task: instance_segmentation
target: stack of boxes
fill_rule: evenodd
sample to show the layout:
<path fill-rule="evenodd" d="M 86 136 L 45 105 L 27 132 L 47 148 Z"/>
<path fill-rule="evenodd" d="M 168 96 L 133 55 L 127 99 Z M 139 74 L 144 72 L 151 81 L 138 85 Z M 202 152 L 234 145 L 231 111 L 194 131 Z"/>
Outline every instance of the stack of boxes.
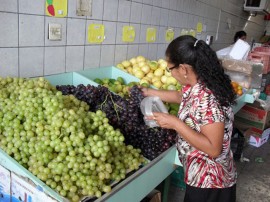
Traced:
<path fill-rule="evenodd" d="M 270 133 L 270 129 L 266 129 L 270 127 L 270 112 L 266 110 L 261 107 L 259 102 L 256 101 L 252 104 L 247 104 L 240 110 L 235 114 L 235 121 L 234 121 L 236 128 L 240 129 L 241 131 L 245 131 L 244 134 L 249 140 L 249 144 L 253 145 L 254 146 L 259 147 L 267 141 Z"/>

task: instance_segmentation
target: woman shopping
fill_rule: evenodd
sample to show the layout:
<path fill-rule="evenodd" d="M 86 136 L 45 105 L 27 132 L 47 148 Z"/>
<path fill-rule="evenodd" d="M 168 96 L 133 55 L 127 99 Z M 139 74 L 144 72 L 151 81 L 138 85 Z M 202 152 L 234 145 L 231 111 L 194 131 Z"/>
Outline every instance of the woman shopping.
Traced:
<path fill-rule="evenodd" d="M 181 91 L 172 91 L 158 90 L 147 88 L 142 88 L 144 96 L 158 96 L 165 102 L 180 104 L 178 113 L 178 117 L 164 113 L 154 113 L 146 119 L 155 120 L 160 127 L 170 129 L 174 129 L 178 134 L 176 146 L 178 150 L 180 162 L 182 163 L 185 173 L 186 192 L 184 202 L 234 202 L 236 199 L 236 171 L 233 159 L 233 154 L 230 148 L 230 143 L 233 127 L 233 119 L 234 115 L 232 109 L 236 97 L 229 78 L 225 73 L 214 51 L 203 41 L 190 36 L 180 36 L 171 42 L 166 51 L 166 56 L 168 64 L 167 71 L 171 72 L 172 76 L 183 86 Z"/>

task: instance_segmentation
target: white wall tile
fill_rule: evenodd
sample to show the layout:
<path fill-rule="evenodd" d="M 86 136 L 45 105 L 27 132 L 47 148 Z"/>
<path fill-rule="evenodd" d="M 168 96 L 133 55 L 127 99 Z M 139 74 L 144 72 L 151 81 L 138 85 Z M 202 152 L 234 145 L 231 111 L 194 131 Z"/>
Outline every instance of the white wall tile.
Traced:
<path fill-rule="evenodd" d="M 161 59 L 161 58 L 165 59 L 165 53 L 167 46 L 167 44 L 158 44 L 157 53 L 157 58 Z"/>
<path fill-rule="evenodd" d="M 19 73 L 20 77 L 32 77 L 43 76 L 44 68 L 44 59 L 43 61 L 44 55 L 44 47 L 31 47 L 29 48 L 19 48 Z"/>
<path fill-rule="evenodd" d="M 132 1 L 131 7 L 131 11 L 130 22 L 135 23 L 139 23 L 141 22 L 142 8 L 142 4 L 137 3 L 133 2 Z"/>
<path fill-rule="evenodd" d="M 0 34 L 0 47 L 18 47 L 18 14 L 8 13 L 1 13 L 0 11 L 0 25 L 1 29 Z"/>
<path fill-rule="evenodd" d="M 165 38 L 165 34 L 168 27 L 159 27 L 159 31 L 158 29 L 159 35 L 157 39 L 157 43 L 166 43 Z"/>
<path fill-rule="evenodd" d="M 161 8 L 157 7 L 153 7 L 152 9 L 151 24 L 154 25 L 159 25 L 160 21 L 161 12 Z"/>
<path fill-rule="evenodd" d="M 146 33 L 148 26 L 146 25 L 141 25 L 140 34 L 140 39 L 139 43 L 146 43 Z"/>
<path fill-rule="evenodd" d="M 115 48 L 115 52 L 114 65 L 116 65 L 124 60 L 126 60 L 127 59 L 128 45 L 116 45 Z"/>
<path fill-rule="evenodd" d="M 142 14 L 141 23 L 144 24 L 151 24 L 152 7 L 152 6 L 147 5 L 143 5 L 142 10 Z"/>
<path fill-rule="evenodd" d="M 65 72 L 65 47 L 45 47 L 45 56 L 44 71 L 44 75 L 49 75 L 54 74 L 61 73 Z"/>
<path fill-rule="evenodd" d="M 178 0 L 177 3 L 177 10 L 180 11 L 184 11 L 183 2 L 183 0 Z"/>
<path fill-rule="evenodd" d="M 101 49 L 101 45 L 92 45 L 90 46 L 85 46 L 84 64 L 84 69 L 99 67 L 100 65 L 100 59 Z"/>
<path fill-rule="evenodd" d="M 92 16 L 90 17 L 86 17 L 89 19 L 98 19 L 102 20 L 103 14 L 103 10 L 104 0 L 92 0 Z"/>
<path fill-rule="evenodd" d="M 32 14 L 44 15 L 45 11 L 45 2 L 43 1 L 24 0 L 22 1 L 18 1 L 19 5 L 19 13 Z"/>
<path fill-rule="evenodd" d="M 131 2 L 126 0 L 119 0 L 118 12 L 118 16 L 117 21 L 124 22 L 129 22 L 130 20 L 131 6 Z"/>
<path fill-rule="evenodd" d="M 130 59 L 139 55 L 139 51 L 138 53 L 139 49 L 139 45 L 135 44 L 131 44 L 127 46 L 129 47 L 128 48 L 127 59 Z"/>
<path fill-rule="evenodd" d="M 68 18 L 67 21 L 67 45 L 81 45 L 85 44 L 86 37 L 85 30 L 86 22 L 84 19 L 80 19 Z"/>
<path fill-rule="evenodd" d="M 151 60 L 157 60 L 157 51 L 158 45 L 156 44 L 149 44 L 148 58 Z"/>
<path fill-rule="evenodd" d="M 18 10 L 18 0 L 0 0 L 0 11 L 11 12 L 17 12 Z"/>
<path fill-rule="evenodd" d="M 145 56 L 144 57 L 148 58 L 148 49 L 149 45 L 147 44 L 141 44 L 139 47 L 139 53 L 138 51 L 139 55 Z"/>
<path fill-rule="evenodd" d="M 190 13 L 190 0 L 183 0 L 183 5 L 182 3 L 183 9 L 183 11 L 187 12 L 185 13 Z"/>
<path fill-rule="evenodd" d="M 169 10 L 167 9 L 161 8 L 160 24 L 162 26 L 167 26 L 168 24 L 169 14 Z"/>
<path fill-rule="evenodd" d="M 180 36 L 181 28 L 174 28 L 174 39 Z M 167 43 L 169 43 L 168 41 Z"/>
<path fill-rule="evenodd" d="M 177 0 L 170 0 L 169 3 L 169 8 L 173 10 L 177 10 Z"/>
<path fill-rule="evenodd" d="M 194 15 L 190 14 L 188 16 L 187 23 L 187 27 L 190 28 L 194 29 L 193 24 L 194 26 Z"/>
<path fill-rule="evenodd" d="M 172 27 L 176 25 L 177 24 L 176 13 L 178 12 L 174 11 L 170 11 L 169 13 L 168 22 L 168 26 Z"/>
<path fill-rule="evenodd" d="M 19 17 L 19 45 L 22 46 L 44 46 L 44 16 L 40 16 L 28 15 L 20 14 Z"/>
<path fill-rule="evenodd" d="M 104 7 L 103 20 L 117 21 L 118 7 L 118 0 L 104 0 Z"/>
<path fill-rule="evenodd" d="M 153 5 L 158 7 L 162 7 L 162 0 L 153 0 Z"/>
<path fill-rule="evenodd" d="M 192 14 L 200 15 L 201 11 L 201 7 L 200 6 L 201 2 L 200 1 L 198 5 L 197 2 L 198 1 L 190 0 L 189 1 L 189 6 L 191 15 Z"/>
<path fill-rule="evenodd" d="M 105 27 L 105 41 L 104 39 L 103 44 L 115 44 L 116 38 L 116 28 L 117 30 L 116 26 L 117 24 L 116 22 L 112 22 L 104 21 L 103 23 Z"/>
<path fill-rule="evenodd" d="M 12 77 L 18 77 L 18 48 L 0 48 L 0 57 L 1 55 L 0 64 L 0 76 L 3 77 L 9 76 Z"/>
<path fill-rule="evenodd" d="M 102 45 L 101 48 L 101 56 L 100 65 L 101 67 L 106 66 L 112 66 L 114 62 L 115 46 L 116 45 Z"/>
<path fill-rule="evenodd" d="M 74 71 L 83 70 L 84 54 L 84 46 L 67 46 L 66 49 L 66 72 L 70 72 Z"/>
<path fill-rule="evenodd" d="M 67 27 L 66 29 L 67 18 L 58 18 L 46 17 L 45 20 L 45 45 L 48 46 L 53 46 L 66 45 L 67 41 L 66 36 L 67 38 L 67 31 L 66 33 Z M 61 24 L 62 32 L 62 39 L 58 41 L 52 41 L 48 39 L 48 34 L 49 34 L 48 30 L 49 26 L 49 23 L 52 23 Z"/>
<path fill-rule="evenodd" d="M 156 1 L 154 0 L 142 0 L 142 3 L 145 4 L 153 5 L 153 1 Z"/>
<path fill-rule="evenodd" d="M 162 8 L 164 8 L 169 9 L 170 7 L 170 0 L 162 0 Z"/>

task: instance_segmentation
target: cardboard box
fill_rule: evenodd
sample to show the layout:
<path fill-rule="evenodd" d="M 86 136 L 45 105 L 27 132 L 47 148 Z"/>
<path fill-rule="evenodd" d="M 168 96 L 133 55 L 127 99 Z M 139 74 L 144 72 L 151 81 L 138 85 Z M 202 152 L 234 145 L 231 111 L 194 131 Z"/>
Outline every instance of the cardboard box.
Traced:
<path fill-rule="evenodd" d="M 234 121 L 236 128 L 241 129 L 239 130 L 245 131 L 251 128 L 255 128 L 259 130 L 257 133 L 260 134 L 258 133 L 262 134 L 264 129 L 268 128 L 270 125 L 270 115 L 269 111 L 264 110 L 261 106 L 260 108 L 260 103 L 256 101 L 252 104 L 247 104 L 240 109 L 235 115 L 235 121 Z"/>
<path fill-rule="evenodd" d="M 3 202 L 10 202 L 11 200 L 11 195 L 10 197 L 11 193 L 10 186 L 11 180 L 10 175 L 11 175 L 10 171 L 0 165 L 0 201 Z"/>
<path fill-rule="evenodd" d="M 270 132 L 270 128 L 269 128 L 265 130 L 264 131 L 262 134 L 257 134 L 256 131 L 252 131 L 251 129 L 251 134 L 249 140 L 249 144 L 255 146 L 255 147 L 259 147 L 268 141 L 269 136 Z"/>
<path fill-rule="evenodd" d="M 11 185 L 12 201 L 17 202 L 15 201 L 32 202 L 44 201 L 49 202 L 58 202 L 47 195 L 32 183 L 27 181 L 24 178 L 20 177 L 13 173 L 11 173 Z"/>

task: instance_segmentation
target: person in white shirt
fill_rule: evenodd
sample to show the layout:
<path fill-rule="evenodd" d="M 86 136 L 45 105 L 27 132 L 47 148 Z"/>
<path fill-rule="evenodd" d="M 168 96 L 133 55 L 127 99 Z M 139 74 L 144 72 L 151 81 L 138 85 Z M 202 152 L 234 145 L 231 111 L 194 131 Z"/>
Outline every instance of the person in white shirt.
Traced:
<path fill-rule="evenodd" d="M 234 36 L 234 40 L 233 44 L 225 48 L 218 50 L 216 53 L 219 58 L 223 57 L 229 54 L 233 46 L 237 41 L 239 39 L 244 40 L 242 41 L 246 41 L 247 35 L 245 31 L 239 31 L 237 32 L 236 32 Z"/>

